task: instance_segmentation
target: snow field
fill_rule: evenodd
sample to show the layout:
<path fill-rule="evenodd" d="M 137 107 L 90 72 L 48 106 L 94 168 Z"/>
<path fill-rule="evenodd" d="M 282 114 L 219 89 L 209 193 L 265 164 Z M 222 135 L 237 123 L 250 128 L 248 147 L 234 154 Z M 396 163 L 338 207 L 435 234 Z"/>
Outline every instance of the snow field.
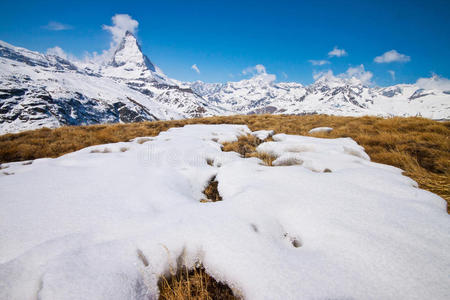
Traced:
<path fill-rule="evenodd" d="M 273 136 L 273 141 L 260 144 L 256 150 L 275 155 L 274 167 L 265 166 L 258 158 L 242 158 L 235 152 L 221 152 L 221 143 L 235 141 L 241 135 L 253 134 L 259 138 L 274 134 L 269 132 L 251 132 L 245 125 L 189 125 L 182 128 L 172 128 L 156 137 L 138 138 L 128 142 L 94 146 L 54 159 L 39 159 L 25 165 L 21 162 L 7 164 L 8 175 L 0 174 L 0 299 L 157 299 L 157 280 L 181 263 L 191 268 L 201 262 L 208 273 L 218 280 L 227 283 L 236 293 L 247 299 L 399 299 L 447 299 L 450 294 L 448 279 L 450 263 L 450 220 L 445 209 L 445 201 L 432 193 L 419 189 L 414 181 L 402 175 L 400 169 L 371 162 L 364 149 L 350 138 L 327 139 L 279 134 Z M 217 188 L 224 201 L 200 204 L 204 189 L 214 175 L 219 183 Z M 293 164 L 286 166 L 283 160 L 292 160 Z"/>

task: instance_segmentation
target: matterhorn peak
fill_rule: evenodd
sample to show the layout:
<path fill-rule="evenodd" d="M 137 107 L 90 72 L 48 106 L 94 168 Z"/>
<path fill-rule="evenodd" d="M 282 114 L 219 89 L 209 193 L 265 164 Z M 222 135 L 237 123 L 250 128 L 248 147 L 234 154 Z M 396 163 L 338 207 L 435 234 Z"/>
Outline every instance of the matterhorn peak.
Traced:
<path fill-rule="evenodd" d="M 128 29 L 125 33 L 125 36 L 131 36 L 135 38 L 134 34 L 130 31 Z"/>
<path fill-rule="evenodd" d="M 135 69 L 136 67 L 140 69 L 146 68 L 154 72 L 155 68 L 149 59 L 143 54 L 140 46 L 136 38 L 132 32 L 126 31 L 125 35 L 115 50 L 110 63 L 112 66 L 117 67 L 125 66 L 129 69 Z"/>
<path fill-rule="evenodd" d="M 165 83 L 169 85 L 170 81 L 160 69 L 154 65 L 146 55 L 144 55 L 138 42 L 134 34 L 130 31 L 126 31 L 122 39 L 114 51 L 114 53 L 109 61 L 102 69 L 102 74 L 109 77 L 120 78 L 130 80 L 135 80 L 156 81 L 160 83 Z"/>

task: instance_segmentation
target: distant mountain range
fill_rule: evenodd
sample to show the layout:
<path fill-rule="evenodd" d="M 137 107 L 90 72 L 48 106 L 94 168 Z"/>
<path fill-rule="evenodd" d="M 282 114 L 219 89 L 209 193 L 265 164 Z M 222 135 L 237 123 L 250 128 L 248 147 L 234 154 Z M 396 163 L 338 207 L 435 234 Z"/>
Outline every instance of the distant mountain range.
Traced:
<path fill-rule="evenodd" d="M 261 72 L 250 79 L 225 83 L 181 82 L 167 77 L 142 51 L 134 35 L 127 32 L 109 60 L 100 63 L 72 61 L 53 55 L 46 55 L 10 45 L 0 40 L 0 134 L 44 127 L 120 122 L 133 122 L 147 120 L 164 120 L 218 115 L 271 113 L 276 114 L 323 114 L 353 116 L 369 115 L 384 116 L 419 116 L 441 120 L 450 120 L 450 91 L 439 89 L 424 89 L 414 84 L 403 84 L 387 87 L 369 87 L 356 77 L 344 78 L 325 74 L 308 87 L 294 82 L 274 82 L 274 76 Z"/>

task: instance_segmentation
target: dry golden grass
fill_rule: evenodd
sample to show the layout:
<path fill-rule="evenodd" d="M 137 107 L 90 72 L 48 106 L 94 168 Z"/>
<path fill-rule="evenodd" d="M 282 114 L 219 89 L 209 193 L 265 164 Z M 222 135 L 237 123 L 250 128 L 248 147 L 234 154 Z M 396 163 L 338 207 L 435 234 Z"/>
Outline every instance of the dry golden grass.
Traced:
<path fill-rule="evenodd" d="M 236 142 L 232 142 L 224 143 L 223 146 L 222 150 L 226 152 L 231 151 L 237 152 L 238 153 L 243 157 L 250 157 L 248 156 L 250 153 L 254 153 L 256 148 L 262 141 L 260 140 L 256 137 L 252 135 L 246 135 L 244 136 L 240 136 Z"/>
<path fill-rule="evenodd" d="M 233 142 L 228 142 L 223 144 L 222 151 L 227 152 L 231 151 L 239 153 L 243 157 L 256 157 L 262 160 L 265 165 L 272 166 L 272 162 L 277 158 L 267 153 L 259 152 L 256 151 L 256 147 L 263 142 L 271 140 L 271 137 L 263 141 L 256 137 L 252 135 L 240 136 L 237 141 Z"/>
<path fill-rule="evenodd" d="M 246 156 L 249 157 L 256 157 L 262 160 L 264 164 L 268 166 L 272 166 L 272 162 L 276 159 L 276 157 L 264 152 L 255 152 L 257 151 L 250 153 Z"/>
<path fill-rule="evenodd" d="M 160 291 L 160 295 L 159 299 L 166 300 L 217 300 L 235 300 L 240 298 L 234 296 L 232 290 L 226 285 L 217 281 L 206 273 L 203 267 L 198 267 L 192 270 L 188 270 L 185 268 L 180 268 L 175 275 L 172 275 L 168 277 L 161 277 L 158 283 L 158 286 Z"/>
<path fill-rule="evenodd" d="M 204 203 L 209 202 L 213 202 L 222 201 L 222 198 L 219 193 L 218 188 L 218 182 L 214 176 L 210 181 L 208 185 L 203 192 L 206 195 L 207 199 L 203 199 L 200 201 Z"/>
<path fill-rule="evenodd" d="M 202 118 L 173 121 L 144 122 L 140 123 L 63 127 L 54 130 L 44 129 L 0 136 L 0 162 L 21 161 L 45 157 L 56 157 L 88 146 L 113 142 L 126 141 L 139 136 L 154 136 L 169 128 L 199 123 L 206 124 L 247 124 L 251 130 L 271 129 L 278 133 L 308 135 L 308 131 L 315 127 L 327 126 L 335 128 L 331 133 L 317 133 L 312 136 L 328 138 L 345 137 L 350 137 L 363 146 L 373 161 L 392 165 L 404 169 L 406 175 L 417 181 L 421 188 L 434 192 L 450 202 L 450 122 L 438 122 L 422 118 L 405 118 L 397 117 L 388 119 L 373 117 L 341 117 L 321 115 L 299 116 L 271 115 L 255 115 L 251 116 L 240 115 L 233 116 Z M 255 154 L 254 149 L 257 145 L 257 139 L 245 138 L 237 145 L 224 145 L 224 151 L 233 149 L 244 156 L 259 156 L 270 165 L 271 158 L 264 154 Z"/>

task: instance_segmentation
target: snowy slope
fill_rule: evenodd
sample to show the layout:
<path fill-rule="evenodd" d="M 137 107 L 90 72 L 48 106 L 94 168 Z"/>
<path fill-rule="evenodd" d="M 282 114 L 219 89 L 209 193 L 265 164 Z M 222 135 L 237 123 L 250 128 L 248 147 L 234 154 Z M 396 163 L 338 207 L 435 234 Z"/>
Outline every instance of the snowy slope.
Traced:
<path fill-rule="evenodd" d="M 276 155 L 279 166 L 269 167 L 256 158 L 242 158 L 235 152 L 221 152 L 220 142 L 236 140 L 239 135 L 251 133 L 245 125 L 193 125 L 182 128 L 173 128 L 144 143 L 139 138 L 129 142 L 94 146 L 54 159 L 37 159 L 30 164 L 8 163 L 0 176 L 0 299 L 157 299 L 157 279 L 180 261 L 189 266 L 201 262 L 210 274 L 231 286 L 236 293 L 248 299 L 449 299 L 448 273 L 450 262 L 450 219 L 443 199 L 419 188 L 397 168 L 370 162 L 362 147 L 349 138 L 325 139 L 280 134 L 273 137 L 274 141 L 261 144 L 257 150 Z M 201 203 L 203 189 L 215 175 L 223 202 Z M 207 165 L 207 159 L 213 162 L 213 166 Z"/>

